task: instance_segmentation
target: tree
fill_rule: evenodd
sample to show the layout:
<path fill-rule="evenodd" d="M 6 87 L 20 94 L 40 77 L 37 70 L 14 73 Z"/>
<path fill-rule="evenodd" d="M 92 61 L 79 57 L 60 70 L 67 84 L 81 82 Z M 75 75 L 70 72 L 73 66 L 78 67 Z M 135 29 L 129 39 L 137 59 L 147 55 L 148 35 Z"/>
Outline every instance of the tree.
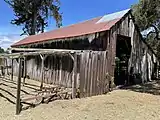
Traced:
<path fill-rule="evenodd" d="M 0 47 L 0 53 L 5 53 L 5 50 L 4 49 Z"/>
<path fill-rule="evenodd" d="M 56 26 L 58 27 L 62 26 L 62 15 L 60 12 L 60 4 L 59 0 L 3 0 L 7 3 L 13 8 L 15 15 L 15 17 L 12 21 L 11 19 L 11 23 L 17 25 L 17 26 L 24 25 L 23 30 L 22 36 L 23 34 L 32 35 L 33 35 L 40 32 L 44 32 L 45 27 L 49 26 L 47 21 L 48 17 L 53 16 L 53 17 L 56 21 Z"/>
<path fill-rule="evenodd" d="M 160 51 L 157 49 L 160 48 L 160 13 L 159 15 L 160 11 L 160 0 L 139 0 L 139 3 L 136 4 L 132 6 L 133 12 L 133 16 L 134 14 L 136 24 L 139 26 L 141 31 L 146 31 L 146 33 L 144 37 L 146 40 L 156 53 L 160 55 Z M 160 56 L 159 57 L 160 59 Z"/>

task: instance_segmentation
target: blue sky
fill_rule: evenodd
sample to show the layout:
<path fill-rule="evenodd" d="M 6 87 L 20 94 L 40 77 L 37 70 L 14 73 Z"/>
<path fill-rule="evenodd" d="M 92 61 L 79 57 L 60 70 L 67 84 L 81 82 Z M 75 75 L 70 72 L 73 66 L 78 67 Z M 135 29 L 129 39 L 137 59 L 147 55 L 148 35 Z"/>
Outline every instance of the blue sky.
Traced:
<path fill-rule="evenodd" d="M 130 8 L 130 6 L 138 2 L 138 0 L 79 0 L 81 1 L 75 0 L 61 0 L 61 11 L 63 14 L 63 26 L 64 26 L 76 23 L 82 21 L 90 19 L 95 17 L 102 16 L 106 14 L 115 12 L 126 9 Z M 4 0 L 0 0 L 0 42 L 0 46 L 6 48 L 8 47 L 15 42 L 25 37 L 26 36 L 20 36 L 20 35 L 22 32 L 21 27 L 18 27 L 10 24 L 11 19 L 15 18 L 14 17 L 14 13 L 10 6 L 5 3 Z M 49 30 L 55 29 L 55 23 L 53 19 L 51 17 L 48 21 L 49 23 L 49 27 L 45 29 L 48 31 Z"/>

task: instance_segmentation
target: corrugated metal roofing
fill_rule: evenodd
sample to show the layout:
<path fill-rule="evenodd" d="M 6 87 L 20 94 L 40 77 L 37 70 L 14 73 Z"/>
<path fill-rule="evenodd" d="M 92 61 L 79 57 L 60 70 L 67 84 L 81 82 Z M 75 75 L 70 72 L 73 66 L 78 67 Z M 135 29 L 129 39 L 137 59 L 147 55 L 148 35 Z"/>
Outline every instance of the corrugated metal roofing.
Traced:
<path fill-rule="evenodd" d="M 75 24 L 65 27 L 54 30 L 36 35 L 34 35 L 27 37 L 20 41 L 12 45 L 12 47 L 23 45 L 25 45 L 35 43 L 47 41 L 52 40 L 67 38 L 73 37 L 80 36 L 88 34 L 90 34 L 103 31 L 108 30 L 116 23 L 127 13 L 128 13 L 130 9 L 126 9 L 128 10 L 125 10 L 118 12 L 102 16 L 103 17 L 98 17 L 91 20 L 89 20 L 76 24 Z"/>

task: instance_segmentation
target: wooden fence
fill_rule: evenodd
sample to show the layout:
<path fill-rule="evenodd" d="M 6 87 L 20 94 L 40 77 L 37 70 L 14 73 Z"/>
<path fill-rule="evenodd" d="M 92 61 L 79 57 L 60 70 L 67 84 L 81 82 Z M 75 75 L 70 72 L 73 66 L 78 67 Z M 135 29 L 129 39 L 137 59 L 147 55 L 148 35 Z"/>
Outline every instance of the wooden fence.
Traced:
<path fill-rule="evenodd" d="M 104 93 L 108 92 L 109 88 L 109 81 L 112 79 L 108 78 L 107 78 L 108 73 L 107 68 L 107 51 L 94 51 L 90 52 L 85 52 L 82 54 L 81 55 L 80 74 L 80 87 L 79 85 L 80 93 L 80 97 L 87 97 L 91 96 L 100 95 Z"/>
<path fill-rule="evenodd" d="M 108 55 L 107 51 L 84 51 L 82 52 L 75 52 L 71 54 L 73 56 L 72 60 L 68 55 L 61 54 L 55 55 L 50 55 L 45 59 L 44 64 L 45 69 L 44 70 L 43 81 L 48 84 L 52 84 L 59 85 L 65 87 L 72 88 L 72 94 L 74 94 L 73 97 L 75 97 L 77 92 L 81 93 L 80 94 L 80 97 L 86 97 L 98 95 L 108 92 L 110 82 L 114 82 L 111 80 L 113 80 L 110 71 L 112 70 L 109 70 L 111 65 L 109 56 Z M 26 65 L 23 70 L 24 71 L 23 75 L 27 74 L 30 78 L 36 80 L 41 81 L 42 79 L 42 65 L 41 63 L 42 61 L 39 56 L 33 56 L 31 57 L 26 57 Z M 15 58 L 12 65 L 14 65 L 13 70 L 15 75 L 18 75 L 18 62 Z M 7 62 L 10 63 L 12 62 Z"/>

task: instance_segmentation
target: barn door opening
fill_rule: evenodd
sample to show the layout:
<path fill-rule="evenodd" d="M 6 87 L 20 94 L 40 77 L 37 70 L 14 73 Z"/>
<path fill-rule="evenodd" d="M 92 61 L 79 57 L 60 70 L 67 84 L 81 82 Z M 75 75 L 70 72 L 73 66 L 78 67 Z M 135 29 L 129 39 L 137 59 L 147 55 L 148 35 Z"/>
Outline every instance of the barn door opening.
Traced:
<path fill-rule="evenodd" d="M 116 52 L 116 60 L 115 75 L 115 85 L 123 85 L 127 84 L 128 80 L 128 62 L 130 57 L 131 51 L 131 38 L 126 36 L 118 35 L 117 36 Z"/>

